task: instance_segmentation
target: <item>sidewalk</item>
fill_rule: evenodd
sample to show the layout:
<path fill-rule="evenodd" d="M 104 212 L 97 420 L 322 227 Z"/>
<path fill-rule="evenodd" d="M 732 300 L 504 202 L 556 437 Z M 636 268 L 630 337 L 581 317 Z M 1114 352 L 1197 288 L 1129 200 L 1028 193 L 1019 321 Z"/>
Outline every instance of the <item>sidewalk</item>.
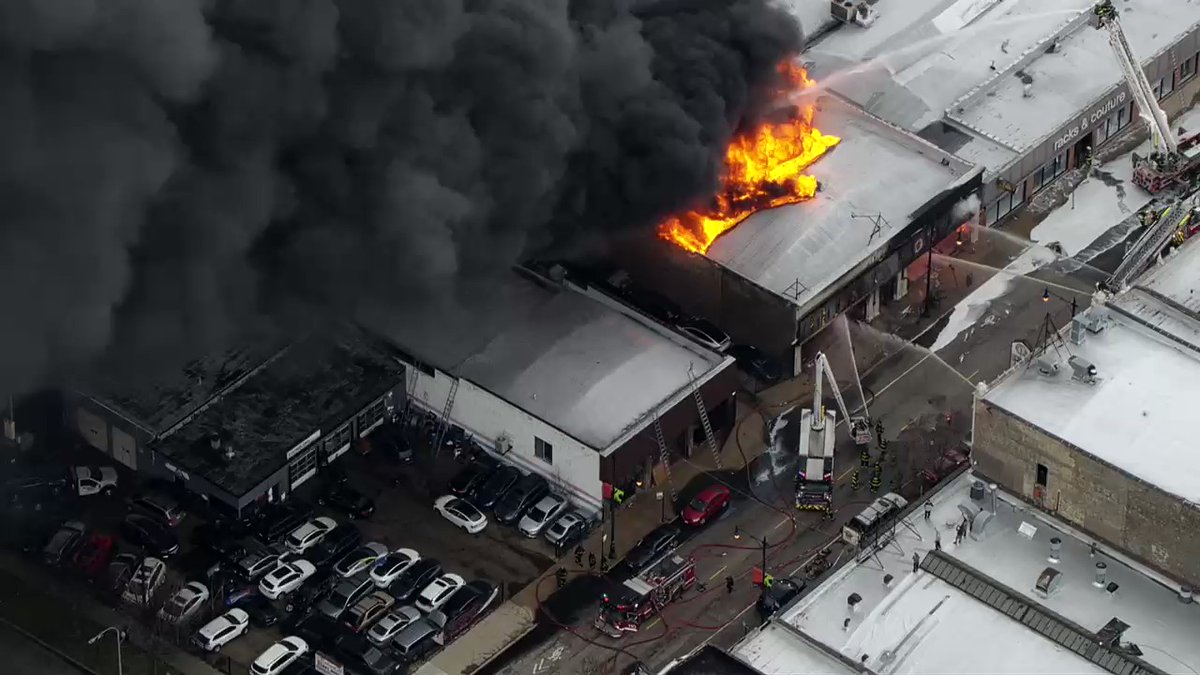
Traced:
<path fill-rule="evenodd" d="M 100 675 L 118 675 L 116 641 L 111 634 L 92 646 L 87 641 L 106 627 L 115 626 L 128 630 L 129 639 L 121 648 L 122 671 L 128 675 L 218 675 L 219 672 L 195 657 L 179 650 L 154 637 L 132 617 L 101 604 L 94 597 L 78 586 L 57 584 L 48 572 L 33 567 L 29 562 L 9 553 L 0 555 L 0 619 L 35 639 L 81 669 Z"/>

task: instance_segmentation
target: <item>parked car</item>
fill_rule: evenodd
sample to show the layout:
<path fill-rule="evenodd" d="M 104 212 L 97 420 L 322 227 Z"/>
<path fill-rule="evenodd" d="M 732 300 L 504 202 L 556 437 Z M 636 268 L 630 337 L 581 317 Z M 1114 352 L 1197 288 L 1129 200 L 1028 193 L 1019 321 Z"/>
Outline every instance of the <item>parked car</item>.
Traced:
<path fill-rule="evenodd" d="M 113 536 L 95 533 L 88 536 L 83 544 L 74 555 L 74 563 L 77 570 L 86 578 L 90 580 L 95 580 L 106 570 L 112 554 L 115 542 Z"/>
<path fill-rule="evenodd" d="M 545 532 L 545 537 L 550 544 L 561 549 L 580 541 L 587 533 L 589 521 L 580 511 L 571 511 L 559 517 Z"/>
<path fill-rule="evenodd" d="M 681 315 L 682 311 L 679 306 L 664 296 L 651 291 L 626 285 L 622 290 L 622 294 L 632 304 L 646 314 L 661 321 L 669 323 L 674 321 Z"/>
<path fill-rule="evenodd" d="M 493 511 L 497 520 L 504 524 L 510 524 L 518 521 L 529 508 L 550 492 L 549 485 L 543 477 L 537 474 L 529 474 L 522 477 L 504 496 L 497 504 Z"/>
<path fill-rule="evenodd" d="M 142 558 L 134 553 L 118 553 L 112 560 L 107 567 L 105 585 L 107 591 L 117 596 L 123 594 L 131 578 L 141 564 Z"/>
<path fill-rule="evenodd" d="M 290 633 L 304 639 L 311 648 L 323 651 L 332 651 L 337 638 L 342 634 L 341 626 L 337 621 L 317 612 L 313 612 L 305 615 L 290 629 Z"/>
<path fill-rule="evenodd" d="M 413 600 L 418 593 L 442 573 L 442 566 L 436 559 L 422 558 L 415 563 L 397 578 L 388 588 L 389 594 L 393 596 L 399 604 Z"/>
<path fill-rule="evenodd" d="M 535 538 L 566 509 L 569 505 L 565 497 L 551 493 L 545 496 L 527 511 L 519 523 L 518 529 L 525 536 L 529 538 Z"/>
<path fill-rule="evenodd" d="M 264 576 L 259 583 L 259 590 L 261 594 L 270 599 L 276 599 L 293 592 L 316 573 L 316 567 L 307 561 L 297 558 L 291 558 L 284 560 L 280 560 L 275 568 Z"/>
<path fill-rule="evenodd" d="M 370 576 L 377 587 L 386 588 L 402 574 L 420 559 L 419 553 L 413 549 L 401 548 L 389 553 L 378 561 L 370 572 Z"/>
<path fill-rule="evenodd" d="M 125 517 L 121 524 L 121 535 L 130 543 L 143 549 L 150 554 L 164 558 L 176 554 L 179 550 L 179 542 L 174 532 L 155 518 L 142 514 L 134 513 Z"/>
<path fill-rule="evenodd" d="M 788 578 L 775 579 L 770 586 L 763 589 L 756 603 L 756 608 L 763 620 L 767 620 L 806 589 L 806 582 L 802 580 L 795 580 Z"/>
<path fill-rule="evenodd" d="M 205 549 L 231 559 L 236 559 L 243 555 L 252 544 L 241 537 L 244 533 L 229 524 L 221 522 L 210 522 L 197 526 L 192 532 L 190 540 L 194 547 Z"/>
<path fill-rule="evenodd" d="M 677 525 L 670 523 L 658 527 L 641 540 L 627 553 L 626 562 L 634 573 L 639 573 L 648 568 L 663 557 L 677 545 L 681 532 Z"/>
<path fill-rule="evenodd" d="M 350 519 L 368 518 L 374 513 L 375 505 L 371 499 L 352 487 L 346 482 L 333 482 L 327 484 L 317 500 L 319 505 L 327 505 L 347 514 Z"/>
<path fill-rule="evenodd" d="M 400 632 L 392 641 L 393 654 L 404 664 L 416 663 L 424 658 L 438 647 L 434 639 L 439 630 L 428 619 L 422 618 L 412 623 Z"/>
<path fill-rule="evenodd" d="M 368 639 L 373 643 L 382 647 L 387 646 L 398 633 L 415 621 L 421 618 L 421 612 L 411 605 L 404 605 L 391 611 L 371 627 L 367 634 Z"/>
<path fill-rule="evenodd" d="M 192 617 L 208 600 L 210 596 L 208 587 L 201 583 L 192 581 L 186 584 L 177 591 L 172 596 L 157 612 L 157 618 L 161 621 L 171 624 L 182 624 Z"/>
<path fill-rule="evenodd" d="M 466 583 L 461 576 L 451 573 L 446 573 L 434 580 L 423 589 L 416 600 L 416 607 L 420 610 L 427 613 L 439 607 L 444 603 L 459 589 Z"/>
<path fill-rule="evenodd" d="M 72 489 L 72 477 L 61 467 L 48 467 L 43 469 L 26 470 L 23 474 L 6 480 L 0 490 L 4 502 L 14 510 L 34 510 L 43 511 L 54 505 L 67 503 L 61 497 Z"/>
<path fill-rule="evenodd" d="M 720 514 L 728 507 L 732 493 L 729 488 L 723 485 L 714 484 L 703 489 L 691 500 L 681 513 L 681 519 L 686 525 L 697 526 L 702 525 Z"/>
<path fill-rule="evenodd" d="M 259 627 L 270 627 L 276 625 L 281 617 L 279 610 L 271 603 L 269 599 L 258 593 L 256 588 L 254 592 L 243 595 L 232 602 L 232 606 L 247 613 L 252 624 Z"/>
<path fill-rule="evenodd" d="M 369 575 L 365 573 L 361 573 L 355 576 L 345 579 L 338 583 L 329 594 L 317 604 L 317 611 L 333 619 L 338 619 L 349 609 L 362 598 L 374 589 L 374 585 Z"/>
<path fill-rule="evenodd" d="M 280 554 L 261 546 L 248 546 L 242 555 L 234 559 L 227 568 L 235 577 L 245 582 L 255 582 L 268 572 L 275 568 L 279 561 Z"/>
<path fill-rule="evenodd" d="M 681 333 L 702 345 L 717 352 L 722 353 L 728 350 L 732 343 L 730 337 L 717 326 L 706 320 L 698 318 L 688 318 L 677 322 L 676 327 Z"/>
<path fill-rule="evenodd" d="M 288 636 L 277 642 L 259 655 L 251 665 L 250 672 L 254 675 L 278 675 L 298 659 L 309 652 L 308 644 L 300 638 L 293 636 Z"/>
<path fill-rule="evenodd" d="M 465 585 L 457 591 L 440 607 L 430 612 L 427 620 L 440 629 L 434 640 L 440 645 L 448 644 L 464 632 L 488 611 L 499 595 L 499 588 L 487 580 L 477 580 Z"/>
<path fill-rule="evenodd" d="M 467 497 L 473 495 L 483 484 L 491 474 L 494 469 L 492 464 L 485 462 L 475 462 L 457 473 L 451 480 L 449 484 L 449 490 L 451 494 L 461 497 Z"/>
<path fill-rule="evenodd" d="M 362 540 L 362 533 L 355 525 L 348 523 L 338 525 L 332 532 L 326 535 L 319 544 L 310 549 L 305 557 L 320 569 L 326 567 L 358 546 Z"/>
<path fill-rule="evenodd" d="M 471 499 L 472 503 L 481 510 L 492 509 L 508 491 L 519 481 L 523 474 L 519 469 L 510 465 L 504 465 L 495 470 L 481 485 Z"/>
<path fill-rule="evenodd" d="M 340 580 L 334 575 L 319 571 L 296 591 L 286 597 L 283 608 L 292 617 L 305 614 L 326 597 Z"/>
<path fill-rule="evenodd" d="M 133 498 L 132 505 L 136 508 L 148 514 L 161 523 L 172 528 L 177 527 L 186 517 L 186 512 L 176 500 L 163 494 L 155 492 L 150 492 Z"/>
<path fill-rule="evenodd" d="M 755 379 L 766 384 L 774 384 L 783 378 L 783 369 L 779 362 L 768 357 L 756 348 L 749 345 L 734 345 L 728 350 L 728 354 L 734 357 L 739 368 Z"/>
<path fill-rule="evenodd" d="M 294 502 L 287 505 L 277 505 L 270 507 L 262 513 L 254 528 L 255 534 L 262 542 L 269 545 L 281 540 L 312 517 L 312 509 L 301 503 Z"/>
<path fill-rule="evenodd" d="M 335 653 L 345 664 L 350 666 L 356 672 L 368 673 L 372 675 L 392 675 L 399 670 L 400 664 L 387 653 L 368 640 L 357 634 L 340 636 L 335 643 Z"/>
<path fill-rule="evenodd" d="M 241 609 L 234 608 L 215 618 L 201 627 L 193 637 L 193 642 L 200 650 L 214 652 L 238 637 L 245 634 L 248 629 L 250 619 L 248 613 Z"/>
<path fill-rule="evenodd" d="M 352 633 L 361 633 L 369 628 L 389 611 L 395 603 L 394 599 L 384 591 L 376 590 L 358 600 L 343 616 L 343 623 Z"/>
<path fill-rule="evenodd" d="M 126 586 L 121 599 L 130 604 L 145 606 L 150 604 L 155 594 L 165 579 L 166 573 L 166 565 L 162 560 L 152 557 L 143 559 Z"/>
<path fill-rule="evenodd" d="M 78 521 L 69 521 L 62 524 L 59 528 L 51 537 L 43 549 L 43 559 L 46 564 L 56 566 L 68 563 L 73 560 L 76 550 L 83 544 L 85 532 L 85 525 Z"/>
<path fill-rule="evenodd" d="M 446 519 L 458 527 L 471 534 L 477 534 L 487 527 L 487 519 L 485 515 L 466 500 L 452 495 L 447 495 L 437 499 L 434 504 L 434 509 Z"/>
<path fill-rule="evenodd" d="M 329 533 L 337 527 L 337 522 L 327 517 L 317 517 L 312 519 L 295 529 L 285 540 L 286 548 L 296 554 L 301 554 L 316 545 Z"/>
<path fill-rule="evenodd" d="M 373 568 L 376 562 L 388 553 L 387 548 L 382 544 L 375 542 L 368 542 L 348 552 L 334 565 L 333 570 L 335 574 L 342 578 L 350 577 Z"/>
<path fill-rule="evenodd" d="M 79 496 L 90 496 L 98 494 L 109 496 L 115 491 L 118 481 L 118 475 L 115 468 L 108 466 L 97 467 L 89 466 L 75 466 L 72 471 L 75 481 L 76 491 Z"/>
<path fill-rule="evenodd" d="M 388 458 L 403 464 L 412 462 L 414 455 L 412 444 L 402 428 L 399 424 L 388 422 L 370 434 L 369 438 L 372 448 Z"/>

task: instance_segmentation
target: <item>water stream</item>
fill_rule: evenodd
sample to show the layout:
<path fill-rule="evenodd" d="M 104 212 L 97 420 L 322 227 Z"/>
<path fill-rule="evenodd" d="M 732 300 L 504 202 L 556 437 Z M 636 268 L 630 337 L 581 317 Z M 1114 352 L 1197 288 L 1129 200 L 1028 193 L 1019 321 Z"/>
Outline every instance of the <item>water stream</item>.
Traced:
<path fill-rule="evenodd" d="M 890 333 L 882 331 L 868 324 L 856 321 L 856 326 L 886 345 L 889 345 L 895 349 L 884 349 L 889 356 L 902 351 L 919 354 L 924 358 L 931 358 L 947 369 L 966 385 L 973 388 L 975 384 L 935 352 L 927 348 Z"/>
<path fill-rule="evenodd" d="M 1094 293 L 1096 289 L 1079 289 L 1059 283 L 1035 277 L 1030 274 L 1019 272 L 1009 268 L 999 268 L 989 265 L 935 253 L 932 257 L 936 263 L 947 266 L 956 265 L 973 268 L 979 270 L 1005 275 L 1012 278 L 1019 278 L 1048 287 L 1052 287 L 1075 295 L 1090 296 Z"/>

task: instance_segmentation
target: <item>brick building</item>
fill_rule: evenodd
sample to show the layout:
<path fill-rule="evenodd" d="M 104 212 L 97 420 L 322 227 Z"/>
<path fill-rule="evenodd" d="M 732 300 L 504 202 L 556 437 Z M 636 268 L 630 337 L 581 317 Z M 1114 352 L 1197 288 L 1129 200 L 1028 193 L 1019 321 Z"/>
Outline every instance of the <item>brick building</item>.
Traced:
<path fill-rule="evenodd" d="M 1193 294 L 1200 275 L 1200 241 L 1192 239 L 1173 258 L 1144 275 L 1128 289 L 1087 310 L 1063 333 L 1064 337 L 1043 350 L 1035 345 L 1032 360 L 1021 361 L 976 396 L 974 415 L 974 453 L 978 472 L 1095 536 L 1120 547 L 1170 577 L 1196 587 L 1200 581 L 1200 465 L 1200 455 L 1194 449 L 1194 392 L 1200 377 L 1200 299 Z"/>

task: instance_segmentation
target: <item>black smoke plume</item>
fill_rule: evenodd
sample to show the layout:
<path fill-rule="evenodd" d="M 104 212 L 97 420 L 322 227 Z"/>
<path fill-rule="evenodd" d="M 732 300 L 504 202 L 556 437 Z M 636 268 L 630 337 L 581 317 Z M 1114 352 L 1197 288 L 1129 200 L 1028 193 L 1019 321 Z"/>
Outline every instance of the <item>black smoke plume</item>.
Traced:
<path fill-rule="evenodd" d="M 211 347 L 253 325 L 352 314 L 363 304 L 452 304 L 528 252 L 652 226 L 663 216 L 700 200 L 715 188 L 724 146 L 733 132 L 767 103 L 776 84 L 775 65 L 801 47 L 801 30 L 786 14 L 761 0 L 667 0 L 636 5 L 620 0 L 0 0 L 0 286 L 4 309 L 0 330 L 0 389 L 18 390 L 71 375 L 113 349 L 139 358 Z"/>

